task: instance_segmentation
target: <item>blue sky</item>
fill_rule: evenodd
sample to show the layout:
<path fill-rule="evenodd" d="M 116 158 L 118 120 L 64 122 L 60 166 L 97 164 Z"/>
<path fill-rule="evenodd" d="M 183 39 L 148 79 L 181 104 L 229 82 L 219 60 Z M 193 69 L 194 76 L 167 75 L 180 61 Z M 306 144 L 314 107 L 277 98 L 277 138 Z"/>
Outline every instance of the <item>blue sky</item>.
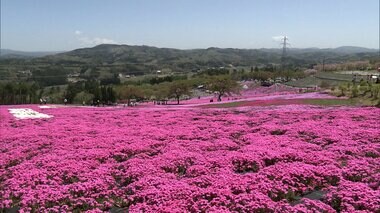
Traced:
<path fill-rule="evenodd" d="M 268 48 L 279 47 L 277 36 L 288 35 L 293 48 L 316 47 L 328 48 L 347 45 L 374 48 L 379 48 L 379 0 L 1 0 L 1 48 L 29 51 L 43 51 L 70 50 L 82 47 L 90 47 L 102 43 L 112 43 L 136 45 L 145 45 L 186 49 L 214 47 L 251 48 Z"/>

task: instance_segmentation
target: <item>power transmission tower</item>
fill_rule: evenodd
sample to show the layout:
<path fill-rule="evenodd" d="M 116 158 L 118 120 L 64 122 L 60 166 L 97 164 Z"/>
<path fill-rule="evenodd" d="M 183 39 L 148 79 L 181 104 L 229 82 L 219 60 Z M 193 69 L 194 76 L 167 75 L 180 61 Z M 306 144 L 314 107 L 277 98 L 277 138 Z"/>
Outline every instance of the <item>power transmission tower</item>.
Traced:
<path fill-rule="evenodd" d="M 285 61 L 287 54 L 287 46 L 288 46 L 291 44 L 287 41 L 289 41 L 289 38 L 286 36 L 285 35 L 282 39 L 282 44 L 281 42 L 282 48 L 282 58 L 281 56 L 282 65 L 284 66 Z"/>
<path fill-rule="evenodd" d="M 280 40 L 282 40 L 282 44 L 281 42 L 282 48 L 281 65 L 281 70 L 284 71 L 286 67 L 286 63 L 287 53 L 288 46 L 290 46 L 289 39 L 287 36 L 285 36 Z"/>

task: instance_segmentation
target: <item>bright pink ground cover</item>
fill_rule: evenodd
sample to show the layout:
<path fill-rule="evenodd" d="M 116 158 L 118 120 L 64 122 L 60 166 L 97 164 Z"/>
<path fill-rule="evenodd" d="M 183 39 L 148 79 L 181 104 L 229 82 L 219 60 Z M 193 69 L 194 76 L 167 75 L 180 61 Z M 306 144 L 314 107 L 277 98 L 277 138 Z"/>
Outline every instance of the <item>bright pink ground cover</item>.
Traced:
<path fill-rule="evenodd" d="M 7 112 L 8 106 L 0 107 L 1 130 L 0 145 L 0 210 L 17 206 L 24 212 L 106 211 L 113 207 L 124 208 L 132 212 L 340 212 L 375 212 L 380 210 L 380 108 L 285 106 L 220 110 L 216 109 L 185 108 L 181 109 L 125 108 L 62 108 L 40 109 L 36 106 L 25 106 L 55 117 L 48 119 L 16 120 Z M 313 198 L 313 193 L 322 195 Z"/>

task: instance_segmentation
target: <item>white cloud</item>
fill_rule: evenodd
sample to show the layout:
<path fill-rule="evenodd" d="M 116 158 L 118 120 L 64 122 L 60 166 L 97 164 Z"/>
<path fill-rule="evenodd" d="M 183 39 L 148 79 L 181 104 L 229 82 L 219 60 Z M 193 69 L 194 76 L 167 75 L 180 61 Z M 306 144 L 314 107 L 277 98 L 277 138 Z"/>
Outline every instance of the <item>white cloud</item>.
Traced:
<path fill-rule="evenodd" d="M 117 44 L 117 42 L 111 39 L 105 38 L 98 38 L 100 37 L 90 38 L 85 36 L 83 37 L 79 37 L 78 39 L 81 43 L 83 45 L 91 45 L 108 44 Z"/>
<path fill-rule="evenodd" d="M 108 38 L 92 37 L 85 36 L 82 31 L 76 30 L 75 33 L 79 42 L 80 42 L 82 46 L 93 46 L 103 44 L 119 44 L 116 41 Z"/>
<path fill-rule="evenodd" d="M 275 41 L 280 41 L 285 37 L 283 35 L 279 35 L 277 36 L 272 36 L 272 39 Z"/>

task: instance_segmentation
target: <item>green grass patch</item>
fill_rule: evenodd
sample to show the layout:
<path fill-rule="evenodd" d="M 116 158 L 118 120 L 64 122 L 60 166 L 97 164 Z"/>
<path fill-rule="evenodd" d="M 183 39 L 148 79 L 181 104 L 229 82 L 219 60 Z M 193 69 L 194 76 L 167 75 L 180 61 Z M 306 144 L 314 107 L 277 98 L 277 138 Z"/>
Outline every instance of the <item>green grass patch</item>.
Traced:
<path fill-rule="evenodd" d="M 241 101 L 237 102 L 232 102 L 226 103 L 214 104 L 210 104 L 202 106 L 200 107 L 203 108 L 225 108 L 238 107 L 242 106 L 246 103 L 249 103 L 246 101 Z"/>
<path fill-rule="evenodd" d="M 304 99 L 301 101 L 305 104 L 315 105 L 328 106 L 340 105 L 341 106 L 356 106 L 361 105 L 363 104 L 357 101 L 358 100 L 350 99 Z"/>
<path fill-rule="evenodd" d="M 369 106 L 374 105 L 361 99 L 274 99 L 270 100 L 266 100 L 246 101 L 242 101 L 225 103 L 209 104 L 200 107 L 202 108 L 229 108 L 249 106 L 254 106 L 258 107 L 263 106 L 290 105 L 295 105 L 293 104 L 302 105 L 307 105 L 330 106 Z"/>

